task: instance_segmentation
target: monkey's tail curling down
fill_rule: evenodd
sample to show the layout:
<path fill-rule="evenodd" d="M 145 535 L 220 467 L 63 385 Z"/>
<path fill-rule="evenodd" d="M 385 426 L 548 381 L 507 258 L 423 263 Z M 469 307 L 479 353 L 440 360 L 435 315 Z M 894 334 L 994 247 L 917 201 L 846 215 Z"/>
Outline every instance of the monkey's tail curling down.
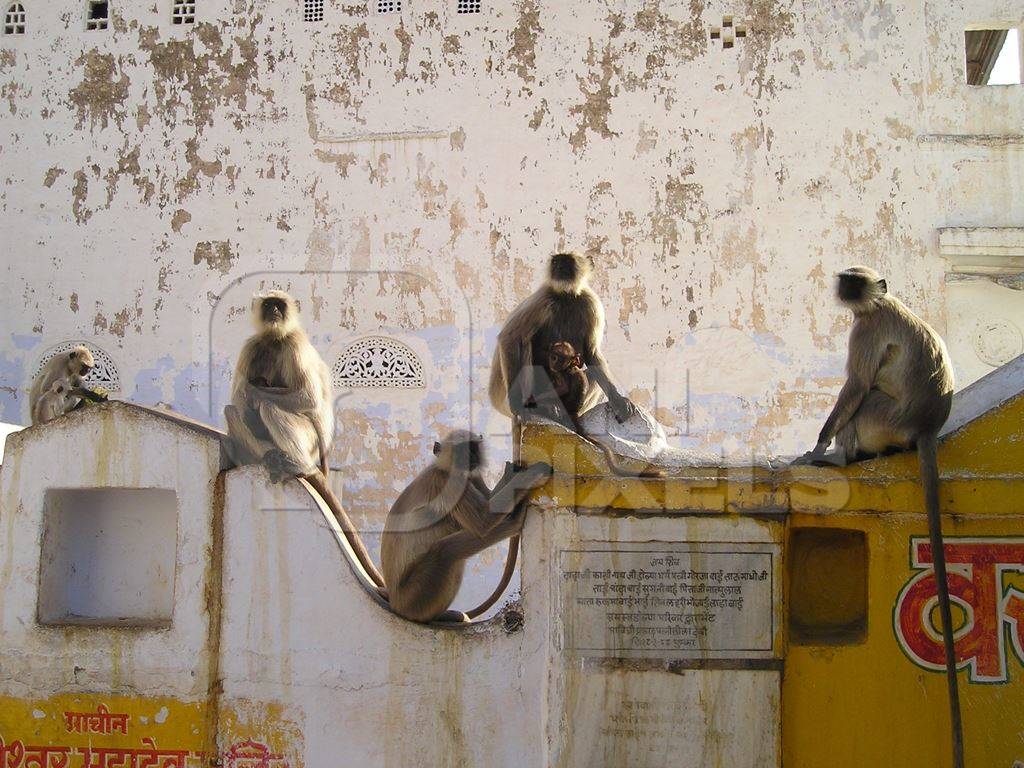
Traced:
<path fill-rule="evenodd" d="M 945 654 L 948 694 L 950 710 L 954 768 L 964 768 L 964 753 L 961 712 L 959 697 L 953 627 L 941 522 L 939 490 L 939 476 L 937 460 L 937 434 L 932 433 L 918 436 L 917 447 L 929 529 L 929 534 L 941 619 Z"/>

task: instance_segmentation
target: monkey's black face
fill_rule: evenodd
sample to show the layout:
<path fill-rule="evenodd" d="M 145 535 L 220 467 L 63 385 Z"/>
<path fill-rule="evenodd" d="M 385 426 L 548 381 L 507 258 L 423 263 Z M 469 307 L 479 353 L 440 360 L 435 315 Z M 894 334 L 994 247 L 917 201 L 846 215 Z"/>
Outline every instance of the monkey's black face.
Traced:
<path fill-rule="evenodd" d="M 92 366 L 82 363 L 80 366 L 80 371 L 79 376 L 85 377 L 92 370 Z"/>
<path fill-rule="evenodd" d="M 283 299 L 272 297 L 263 300 L 261 308 L 261 317 L 264 322 L 272 324 L 283 322 L 287 316 L 287 304 Z"/>
<path fill-rule="evenodd" d="M 570 254 L 559 254 L 552 257 L 550 270 L 552 279 L 564 282 L 576 282 L 579 277 L 579 269 L 575 257 Z"/>
<path fill-rule="evenodd" d="M 483 452 L 482 443 L 478 440 L 472 440 L 466 442 L 460 443 L 454 447 L 454 459 L 457 465 L 465 468 L 470 471 L 474 471 L 482 465 L 483 461 Z"/>
<path fill-rule="evenodd" d="M 846 274 L 840 274 L 837 281 L 836 292 L 837 298 L 844 303 L 858 303 L 863 300 L 867 284 L 865 278 Z"/>

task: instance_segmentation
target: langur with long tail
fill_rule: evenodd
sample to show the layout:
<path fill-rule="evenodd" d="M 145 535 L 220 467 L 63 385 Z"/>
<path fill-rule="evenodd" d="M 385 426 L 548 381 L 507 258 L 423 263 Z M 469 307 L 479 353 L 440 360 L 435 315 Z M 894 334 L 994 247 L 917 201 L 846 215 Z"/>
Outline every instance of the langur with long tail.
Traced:
<path fill-rule="evenodd" d="M 389 512 L 381 542 L 382 567 L 391 606 L 397 614 L 417 622 L 463 622 L 480 614 L 489 603 L 467 614 L 449 609 L 462 582 L 466 559 L 520 533 L 525 517 L 525 498 L 529 491 L 544 484 L 553 475 L 550 465 L 540 462 L 521 469 L 507 463 L 504 475 L 491 491 L 480 475 L 484 459 L 482 437 L 462 430 L 456 430 L 434 446 L 435 459 L 400 495 Z"/>
<path fill-rule="evenodd" d="M 378 588 L 383 587 L 383 580 L 346 512 L 327 483 L 328 459 L 334 428 L 333 403 L 329 370 L 310 342 L 300 323 L 298 304 L 288 293 L 274 290 L 256 296 L 251 304 L 256 333 L 247 340 L 239 356 L 232 385 L 232 403 L 225 408 L 228 436 L 224 443 L 226 453 L 235 465 L 263 463 L 274 483 L 295 477 L 305 480 L 320 494 L 331 509 L 365 571 Z"/>
<path fill-rule="evenodd" d="M 856 265 L 838 274 L 836 294 L 839 301 L 853 312 L 854 319 L 849 339 L 847 377 L 832 411 L 821 430 L 815 448 L 795 463 L 847 463 L 886 453 L 916 448 L 919 458 L 944 639 L 953 739 L 954 768 L 963 767 L 963 743 L 952 620 L 941 527 L 937 438 L 950 413 L 954 386 L 953 370 L 945 344 L 936 332 L 888 291 L 887 283 L 874 269 Z M 829 457 L 826 453 L 834 438 L 840 451 L 838 457 Z"/>
<path fill-rule="evenodd" d="M 30 389 L 29 398 L 30 415 L 34 424 L 44 423 L 66 412 L 81 407 L 85 399 L 95 402 L 106 402 L 107 396 L 89 389 L 86 385 L 85 378 L 93 368 L 95 364 L 91 351 L 85 345 L 78 345 L 68 352 L 60 354 L 49 360 L 36 377 Z M 40 400 L 46 397 L 49 402 L 45 410 L 49 418 L 40 421 L 39 416 L 44 410 L 39 408 Z M 64 390 L 61 397 L 54 397 L 53 387 L 58 381 L 63 382 Z"/>

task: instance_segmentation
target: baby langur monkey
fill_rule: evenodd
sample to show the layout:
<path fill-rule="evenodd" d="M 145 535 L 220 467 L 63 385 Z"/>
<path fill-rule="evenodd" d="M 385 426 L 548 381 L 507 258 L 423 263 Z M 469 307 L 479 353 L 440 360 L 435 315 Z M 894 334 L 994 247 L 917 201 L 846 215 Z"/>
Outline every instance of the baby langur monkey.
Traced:
<path fill-rule="evenodd" d="M 67 403 L 69 386 L 66 379 L 58 379 L 53 384 L 50 390 L 42 395 L 37 402 L 32 417 L 32 424 L 44 424 L 56 418 L 65 412 Z"/>
<path fill-rule="evenodd" d="M 389 511 L 381 541 L 382 570 L 391 606 L 397 614 L 417 622 L 461 622 L 469 620 L 465 613 L 449 609 L 461 585 L 466 559 L 520 532 L 525 519 L 525 499 L 529 491 L 544 484 L 554 472 L 549 464 L 539 462 L 522 469 L 506 463 L 504 474 L 493 490 L 488 489 L 480 473 L 484 460 L 482 436 L 458 429 L 433 446 L 435 459 L 402 493 Z"/>
<path fill-rule="evenodd" d="M 620 476 L 655 478 L 665 476 L 662 471 L 649 468 L 635 472 L 621 466 L 619 459 L 606 445 L 590 438 L 582 427 L 579 418 L 589 385 L 588 379 L 582 360 L 572 344 L 566 341 L 557 341 L 552 343 L 545 361 L 545 371 L 552 386 L 547 391 L 541 390 L 540 399 L 531 398 L 526 407 L 534 407 L 539 412 L 549 416 L 556 422 L 569 425 L 582 438 L 602 452 L 612 472 Z"/>
<path fill-rule="evenodd" d="M 963 748 L 954 643 L 939 503 L 939 473 L 937 463 L 937 437 L 950 412 L 954 385 L 953 371 L 945 345 L 937 333 L 898 299 L 888 294 L 886 281 L 870 267 L 854 266 L 838 274 L 836 293 L 839 301 L 853 311 L 854 320 L 849 339 L 846 381 L 820 433 L 815 449 L 794 463 L 814 463 L 825 460 L 828 447 L 834 438 L 839 448 L 839 464 L 889 452 L 916 448 L 919 457 L 944 640 L 953 738 L 953 766 L 963 767 Z"/>
<path fill-rule="evenodd" d="M 39 403 L 44 396 L 49 396 L 50 402 L 48 411 L 59 405 L 61 409 L 45 420 L 48 421 L 68 411 L 76 409 L 83 405 L 83 399 L 88 399 L 94 402 L 106 402 L 107 396 L 90 390 L 85 384 L 85 378 L 95 365 L 93 356 L 89 349 L 81 344 L 67 353 L 58 355 L 47 362 L 34 381 L 29 394 L 29 405 L 33 424 L 45 423 L 36 419 L 39 412 Z M 59 404 L 57 399 L 52 397 L 54 384 L 59 381 L 63 382 L 65 387 L 63 403 Z"/>

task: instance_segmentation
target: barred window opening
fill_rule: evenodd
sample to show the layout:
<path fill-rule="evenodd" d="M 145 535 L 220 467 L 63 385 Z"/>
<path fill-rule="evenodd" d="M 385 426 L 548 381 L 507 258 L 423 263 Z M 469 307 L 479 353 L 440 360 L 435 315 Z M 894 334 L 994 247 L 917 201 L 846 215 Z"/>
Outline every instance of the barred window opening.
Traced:
<path fill-rule="evenodd" d="M 14 3 L 8 7 L 5 15 L 4 26 L 4 33 L 7 35 L 21 35 L 25 33 L 26 29 L 26 13 L 24 7 L 21 3 Z"/>
<path fill-rule="evenodd" d="M 370 337 L 356 342 L 348 347 L 334 364 L 332 371 L 332 382 L 335 388 L 421 388 L 425 386 L 422 363 L 413 350 L 401 342 L 385 337 Z"/>
<path fill-rule="evenodd" d="M 109 12 L 109 3 L 105 0 L 89 0 L 87 18 L 87 30 L 93 31 L 104 30 L 108 28 Z"/>
<path fill-rule="evenodd" d="M 196 0 L 175 0 L 172 11 L 172 23 L 176 25 L 191 24 L 195 24 Z"/>

